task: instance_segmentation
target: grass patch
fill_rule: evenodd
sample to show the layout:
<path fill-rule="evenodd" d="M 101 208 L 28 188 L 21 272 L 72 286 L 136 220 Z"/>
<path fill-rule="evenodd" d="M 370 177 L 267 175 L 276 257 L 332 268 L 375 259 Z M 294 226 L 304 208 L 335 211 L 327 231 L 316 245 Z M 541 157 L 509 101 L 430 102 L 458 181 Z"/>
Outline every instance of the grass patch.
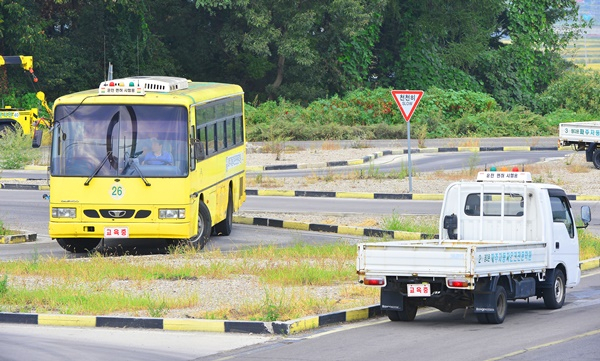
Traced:
<path fill-rule="evenodd" d="M 405 216 L 394 213 L 388 217 L 384 217 L 383 222 L 383 229 L 388 230 L 399 231 L 414 232 L 430 234 L 438 234 L 438 217 L 433 215 L 421 216 Z"/>
<path fill-rule="evenodd" d="M 157 257 L 102 257 L 93 255 L 85 259 L 76 259 L 35 257 L 31 259 L 0 262 L 0 274 L 6 275 L 0 281 L 0 310 L 15 312 L 28 312 L 94 315 L 126 314 L 141 317 L 165 317 L 171 312 L 182 312 L 186 309 L 202 309 L 195 312 L 198 317 L 251 320 L 283 320 L 346 307 L 358 307 L 376 303 L 376 297 L 371 294 L 365 299 L 360 290 L 346 290 L 362 287 L 355 282 L 354 264 L 356 251 L 354 244 L 342 243 L 313 246 L 300 243 L 288 248 L 265 246 L 225 254 L 218 251 L 204 252 L 185 251 L 181 248 L 174 249 L 174 254 Z M 249 280 L 248 287 L 264 287 L 263 300 L 254 302 L 242 298 L 216 309 L 207 305 L 212 287 L 203 292 L 190 293 L 188 282 L 227 282 L 240 279 Z M 330 289 L 333 287 L 344 288 L 343 295 L 355 294 L 354 299 L 343 299 L 338 293 L 322 295 L 314 290 L 321 288 Z M 161 291 L 161 283 L 167 283 L 169 292 Z"/>

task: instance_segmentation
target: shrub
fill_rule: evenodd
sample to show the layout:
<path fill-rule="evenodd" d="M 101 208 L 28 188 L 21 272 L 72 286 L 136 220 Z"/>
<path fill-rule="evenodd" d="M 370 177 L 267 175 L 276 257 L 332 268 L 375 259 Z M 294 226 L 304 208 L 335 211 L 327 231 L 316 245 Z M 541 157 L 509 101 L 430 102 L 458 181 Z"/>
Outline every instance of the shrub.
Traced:
<path fill-rule="evenodd" d="M 563 109 L 575 112 L 581 112 L 593 114 L 600 114 L 600 74 L 596 71 L 585 69 L 575 68 L 574 70 L 566 72 L 558 79 L 552 83 L 543 93 L 538 96 L 538 106 L 535 110 L 541 114 L 546 114 Z"/>

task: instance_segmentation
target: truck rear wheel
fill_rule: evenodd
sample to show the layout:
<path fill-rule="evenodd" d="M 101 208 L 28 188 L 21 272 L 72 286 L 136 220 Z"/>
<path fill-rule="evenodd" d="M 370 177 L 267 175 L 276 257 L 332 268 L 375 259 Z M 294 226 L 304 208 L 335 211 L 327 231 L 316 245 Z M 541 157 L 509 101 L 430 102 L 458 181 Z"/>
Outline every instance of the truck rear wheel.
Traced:
<path fill-rule="evenodd" d="M 412 321 L 415 319 L 418 307 L 417 305 L 411 302 L 407 301 L 407 298 L 404 298 L 403 305 L 403 311 L 394 311 L 390 310 L 386 311 L 388 318 L 392 321 Z"/>
<path fill-rule="evenodd" d="M 556 269 L 554 273 L 553 279 L 551 280 L 552 288 L 544 289 L 543 292 L 543 297 L 546 308 L 551 309 L 558 309 L 562 307 L 564 303 L 566 294 L 565 283 L 565 278 L 564 274 L 560 269 Z"/>
<path fill-rule="evenodd" d="M 95 239 L 97 238 L 91 239 L 83 238 L 79 239 L 67 238 L 59 238 L 55 241 L 64 249 L 72 253 L 90 252 L 100 243 L 101 239 Z"/>
<path fill-rule="evenodd" d="M 595 168 L 600 169 L 600 149 L 596 149 L 593 154 L 592 157 L 592 161 L 595 167 Z"/>
<path fill-rule="evenodd" d="M 507 308 L 507 294 L 503 286 L 498 285 L 496 290 L 495 297 L 495 301 L 494 312 L 490 313 L 477 314 L 478 321 L 481 323 L 498 324 L 502 324 L 506 316 Z M 486 322 L 481 322 L 485 320 Z"/>

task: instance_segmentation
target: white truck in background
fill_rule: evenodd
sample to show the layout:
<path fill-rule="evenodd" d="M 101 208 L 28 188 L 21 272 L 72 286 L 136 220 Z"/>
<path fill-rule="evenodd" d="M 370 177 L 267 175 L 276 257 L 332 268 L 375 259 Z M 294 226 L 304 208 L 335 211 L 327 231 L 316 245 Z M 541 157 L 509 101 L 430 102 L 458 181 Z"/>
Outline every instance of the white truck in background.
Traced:
<path fill-rule="evenodd" d="M 580 151 L 585 150 L 586 154 L 586 161 L 592 162 L 597 169 L 600 169 L 600 121 L 588 121 L 584 122 L 561 123 L 559 126 L 559 145 L 564 146 L 573 146 L 574 149 Z"/>
<path fill-rule="evenodd" d="M 446 312 L 461 308 L 472 308 L 480 323 L 500 324 L 504 321 L 507 310 L 507 301 L 532 297 L 543 298 L 546 307 L 552 309 L 562 308 L 565 300 L 566 288 L 576 286 L 580 280 L 579 246 L 576 222 L 566 193 L 560 187 L 548 184 L 532 183 L 530 172 L 480 172 L 476 181 L 453 183 L 446 189 L 439 222 L 439 239 L 366 243 L 358 244 L 356 268 L 360 284 L 381 288 L 381 308 L 392 321 L 413 321 L 419 307 L 430 306 Z M 590 207 L 582 206 L 581 217 L 585 228 L 591 219 Z"/>

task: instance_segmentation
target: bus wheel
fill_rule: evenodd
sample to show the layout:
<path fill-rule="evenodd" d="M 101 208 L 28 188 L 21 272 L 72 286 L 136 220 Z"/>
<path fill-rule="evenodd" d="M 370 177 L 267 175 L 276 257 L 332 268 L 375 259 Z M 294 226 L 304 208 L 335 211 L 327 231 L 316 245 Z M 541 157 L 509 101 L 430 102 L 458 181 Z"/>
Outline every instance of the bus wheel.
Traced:
<path fill-rule="evenodd" d="M 64 238 L 56 239 L 59 245 L 64 249 L 72 253 L 76 253 L 89 252 L 93 250 L 100 243 L 101 239 L 95 239 L 97 238 L 91 239 L 86 238 L 78 239 Z"/>
<path fill-rule="evenodd" d="M 552 281 L 552 288 L 544 289 L 543 292 L 543 297 L 545 306 L 549 309 L 558 309 L 562 307 L 564 303 L 565 299 L 566 292 L 565 287 L 565 278 L 564 274 L 561 269 L 556 269 L 554 273 L 554 278 Z"/>
<path fill-rule="evenodd" d="M 233 220 L 233 202 L 231 189 L 229 192 L 229 196 L 227 210 L 226 218 L 222 221 L 215 225 L 215 234 L 218 235 L 226 236 L 230 235 L 232 228 Z"/>
<path fill-rule="evenodd" d="M 200 201 L 198 218 L 198 222 L 197 229 L 198 233 L 193 237 L 188 240 L 188 244 L 200 250 L 205 246 L 209 239 L 211 232 L 212 226 L 212 222 L 210 212 L 208 208 L 203 201 Z"/>

